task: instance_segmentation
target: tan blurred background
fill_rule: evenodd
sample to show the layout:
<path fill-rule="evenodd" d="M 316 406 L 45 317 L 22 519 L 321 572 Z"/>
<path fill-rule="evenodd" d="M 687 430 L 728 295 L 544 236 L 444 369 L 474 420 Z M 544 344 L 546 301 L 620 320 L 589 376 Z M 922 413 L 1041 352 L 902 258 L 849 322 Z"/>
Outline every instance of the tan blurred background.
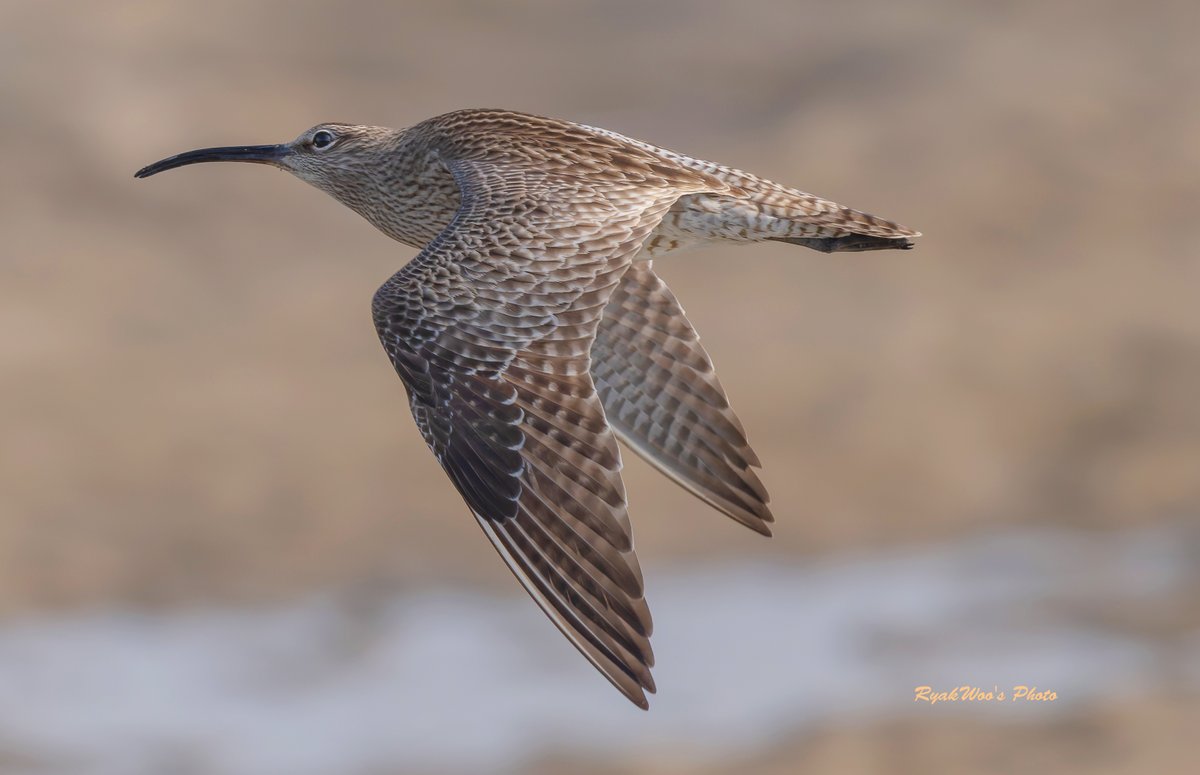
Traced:
<path fill-rule="evenodd" d="M 780 244 L 694 252 L 659 264 L 702 334 L 760 457 L 780 525 L 770 543 L 739 530 L 627 454 L 627 480 L 643 566 L 670 567 L 739 560 L 794 563 L 1046 525 L 1087 533 L 1193 520 L 1200 514 L 1200 60 L 1194 42 L 1200 11 L 1196 2 L 571 2 L 221 2 L 2 3 L 0 17 L 0 612 L 10 621 L 127 605 L 139 609 L 270 604 L 333 589 L 487 588 L 511 583 L 414 431 L 399 384 L 377 343 L 367 309 L 373 289 L 413 255 L 313 189 L 261 167 L 212 164 L 135 182 L 132 171 L 167 154 L 201 146 L 282 141 L 324 119 L 401 126 L 459 107 L 503 107 L 574 119 L 755 172 L 924 231 L 915 252 L 827 256 Z M 992 722 L 965 711 L 836 725 L 749 756 L 739 771 L 1005 771 L 1030 763 L 1054 771 L 1169 771 L 1200 721 L 1196 695 L 1151 693 L 1116 699 L 1048 723 Z M 1128 624 L 1166 637 L 1200 628 L 1200 587 L 1172 606 Z M 673 772 L 668 755 L 592 762 L 598 772 Z"/>

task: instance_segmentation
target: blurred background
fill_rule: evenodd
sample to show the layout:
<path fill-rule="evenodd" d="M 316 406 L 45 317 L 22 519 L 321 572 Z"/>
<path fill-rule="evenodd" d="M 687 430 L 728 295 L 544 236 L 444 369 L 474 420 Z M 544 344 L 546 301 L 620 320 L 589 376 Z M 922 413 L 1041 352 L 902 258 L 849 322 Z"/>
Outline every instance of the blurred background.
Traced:
<path fill-rule="evenodd" d="M 36 2 L 0 2 L 0 773 L 362 774 L 515 772 L 558 773 L 1181 771 L 1196 753 L 1200 713 L 1200 142 L 1200 6 L 1193 2 L 629 2 Z M 828 256 L 780 244 L 689 253 L 658 264 L 701 333 L 761 459 L 779 525 L 770 542 L 734 525 L 626 453 L 626 482 L 656 627 L 659 693 L 645 715 L 616 694 L 525 600 L 421 442 L 367 313 L 371 293 L 413 254 L 291 176 L 248 165 L 208 165 L 135 182 L 132 171 L 163 156 L 201 146 L 284 141 L 322 120 L 401 126 L 459 107 L 504 107 L 577 120 L 757 173 L 924 231 L 915 252 Z M 913 702 L 919 686 L 1054 691 L 1053 701 Z"/>

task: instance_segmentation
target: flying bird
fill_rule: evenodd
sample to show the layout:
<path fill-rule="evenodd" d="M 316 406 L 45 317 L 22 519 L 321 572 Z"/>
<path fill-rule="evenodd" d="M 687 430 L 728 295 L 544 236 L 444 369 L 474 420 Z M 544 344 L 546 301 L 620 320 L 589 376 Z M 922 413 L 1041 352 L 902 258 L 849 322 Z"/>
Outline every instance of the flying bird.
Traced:
<path fill-rule="evenodd" d="M 631 701 L 645 710 L 653 682 L 652 623 L 628 518 L 617 438 L 696 496 L 756 532 L 770 536 L 769 497 L 755 470 L 761 466 L 684 309 L 653 269 L 652 260 L 686 248 L 713 243 L 787 242 L 824 252 L 909 249 L 918 231 L 725 166 L 690 157 L 596 127 L 503 110 L 462 110 L 428 119 L 405 130 L 325 122 L 282 144 L 199 149 L 163 159 L 136 172 L 138 178 L 198 162 L 235 161 L 274 165 L 328 193 L 392 238 L 421 251 L 376 291 L 371 308 L 379 338 L 405 387 L 418 430 L 495 548 L 531 597 L 577 649 Z"/>

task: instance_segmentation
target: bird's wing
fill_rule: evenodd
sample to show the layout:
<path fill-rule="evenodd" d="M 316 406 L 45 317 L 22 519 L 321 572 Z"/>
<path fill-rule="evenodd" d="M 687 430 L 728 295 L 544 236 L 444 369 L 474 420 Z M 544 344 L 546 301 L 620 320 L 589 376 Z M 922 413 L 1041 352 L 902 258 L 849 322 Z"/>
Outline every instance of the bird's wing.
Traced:
<path fill-rule="evenodd" d="M 378 290 L 372 306 L 378 334 L 409 394 L 412 411 L 422 435 L 503 559 L 536 602 L 573 644 L 634 703 L 648 708 L 643 689 L 653 692 L 650 618 L 628 520 L 619 451 L 589 373 L 589 351 L 604 307 L 635 253 L 678 195 L 678 185 L 649 170 L 605 178 L 561 168 L 542 169 L 501 156 L 495 159 L 443 160 L 458 182 L 462 198 L 455 219 L 411 262 Z"/>
<path fill-rule="evenodd" d="M 732 409 L 699 338 L 672 292 L 653 270 L 651 261 L 637 261 L 623 276 L 606 307 L 592 351 L 592 373 L 609 422 L 619 437 L 651 464 L 712 506 L 759 533 L 770 535 L 769 497 L 754 469 L 761 464 L 746 439 L 744 428 Z"/>

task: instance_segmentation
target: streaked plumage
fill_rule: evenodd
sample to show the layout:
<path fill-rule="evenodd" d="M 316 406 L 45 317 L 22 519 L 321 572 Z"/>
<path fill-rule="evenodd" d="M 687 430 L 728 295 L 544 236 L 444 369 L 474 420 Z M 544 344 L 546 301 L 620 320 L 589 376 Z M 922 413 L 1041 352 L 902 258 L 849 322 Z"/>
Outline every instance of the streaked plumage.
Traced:
<path fill-rule="evenodd" d="M 392 237 L 422 251 L 378 290 L 371 305 L 380 339 L 405 387 L 418 429 L 479 523 L 518 580 L 569 640 L 630 700 L 646 708 L 645 690 L 653 692 L 651 622 L 627 513 L 617 436 L 680 485 L 742 524 L 769 536 L 772 517 L 755 456 L 698 337 L 672 293 L 653 271 L 650 259 L 706 242 L 786 241 L 825 251 L 910 247 L 915 231 L 727 167 L 677 154 L 602 129 L 505 111 L 466 110 L 440 116 L 403 130 L 335 124 L 318 125 L 286 145 L 201 150 L 166 159 L 139 172 L 139 177 L 197 161 L 234 160 L 272 163 L 325 190 Z"/>

